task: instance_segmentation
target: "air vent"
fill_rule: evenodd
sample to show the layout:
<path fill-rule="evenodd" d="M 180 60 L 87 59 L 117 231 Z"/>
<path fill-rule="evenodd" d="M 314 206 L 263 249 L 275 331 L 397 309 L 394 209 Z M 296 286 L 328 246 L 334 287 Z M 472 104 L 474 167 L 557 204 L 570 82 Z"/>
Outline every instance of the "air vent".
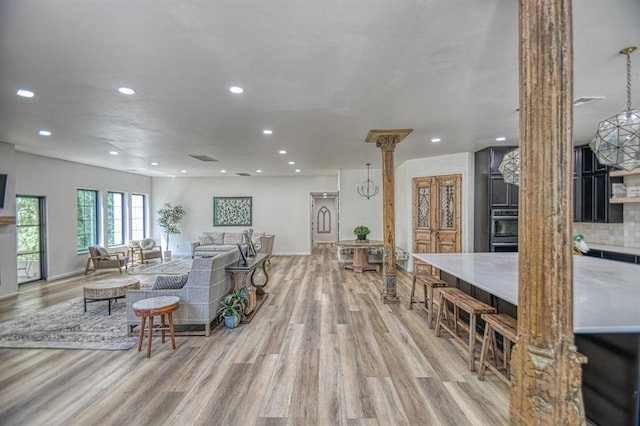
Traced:
<path fill-rule="evenodd" d="M 250 174 L 246 173 L 235 173 L 239 176 L 251 176 Z"/>
<path fill-rule="evenodd" d="M 574 107 L 578 107 L 595 102 L 601 100 L 605 99 L 605 97 L 603 96 L 600 96 L 596 97 L 584 97 L 578 98 L 574 100 L 573 105 Z"/>
<path fill-rule="evenodd" d="M 211 157 L 212 156 L 206 155 L 193 155 L 189 154 L 189 156 L 195 159 L 199 160 L 203 162 L 218 162 L 218 160 Z"/>

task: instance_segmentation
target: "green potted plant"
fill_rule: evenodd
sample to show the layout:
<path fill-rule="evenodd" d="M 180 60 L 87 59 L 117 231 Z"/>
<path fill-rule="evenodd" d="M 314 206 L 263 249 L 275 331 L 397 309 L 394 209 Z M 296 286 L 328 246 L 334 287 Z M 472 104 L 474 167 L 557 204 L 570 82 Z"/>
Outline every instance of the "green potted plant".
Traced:
<path fill-rule="evenodd" d="M 169 239 L 170 235 L 179 235 L 180 233 L 179 225 L 184 216 L 185 212 L 184 208 L 180 205 L 173 206 L 171 203 L 165 203 L 163 207 L 157 211 L 158 216 L 157 222 L 166 235 L 166 250 L 163 254 L 165 259 L 171 259 L 171 252 L 169 249 Z"/>
<path fill-rule="evenodd" d="M 357 238 L 357 240 L 362 240 L 366 241 L 367 237 L 367 235 L 371 232 L 369 228 L 366 226 L 361 226 L 363 225 L 359 226 L 356 226 L 353 231 Z"/>
<path fill-rule="evenodd" d="M 235 328 L 239 323 L 241 318 L 244 314 L 246 307 L 246 299 L 240 288 L 232 293 L 227 295 L 221 302 L 222 306 L 219 311 L 219 315 L 223 318 L 225 325 L 229 328 Z"/>

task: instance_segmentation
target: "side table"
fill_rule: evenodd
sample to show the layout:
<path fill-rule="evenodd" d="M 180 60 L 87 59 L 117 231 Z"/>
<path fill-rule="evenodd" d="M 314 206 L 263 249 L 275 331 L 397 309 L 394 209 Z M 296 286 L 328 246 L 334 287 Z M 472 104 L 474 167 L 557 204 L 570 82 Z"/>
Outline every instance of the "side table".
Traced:
<path fill-rule="evenodd" d="M 167 329 L 165 322 L 165 314 L 168 318 L 170 335 L 173 349 L 176 349 L 173 318 L 172 313 L 179 308 L 179 297 L 175 296 L 163 296 L 151 298 L 143 299 L 136 302 L 132 306 L 134 314 L 141 318 L 138 347 L 138 351 L 141 351 L 144 337 L 146 319 L 149 318 L 148 327 L 147 359 L 151 357 L 152 336 L 154 331 L 161 331 L 161 342 L 165 343 L 165 332 Z M 160 316 L 161 320 L 160 327 L 153 329 L 154 316 Z"/>

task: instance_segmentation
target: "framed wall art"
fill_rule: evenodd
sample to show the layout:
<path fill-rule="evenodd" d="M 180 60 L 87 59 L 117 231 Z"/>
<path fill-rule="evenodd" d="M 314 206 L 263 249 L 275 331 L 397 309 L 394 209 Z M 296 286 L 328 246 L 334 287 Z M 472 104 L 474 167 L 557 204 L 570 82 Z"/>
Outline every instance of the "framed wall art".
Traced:
<path fill-rule="evenodd" d="M 252 226 L 252 197 L 213 197 L 213 226 Z"/>

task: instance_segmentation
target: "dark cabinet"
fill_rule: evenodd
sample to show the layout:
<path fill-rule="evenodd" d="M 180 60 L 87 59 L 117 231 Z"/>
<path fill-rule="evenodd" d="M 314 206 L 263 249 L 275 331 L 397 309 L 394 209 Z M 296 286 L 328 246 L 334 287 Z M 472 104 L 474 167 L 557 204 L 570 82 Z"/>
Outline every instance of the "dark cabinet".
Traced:
<path fill-rule="evenodd" d="M 502 177 L 494 176 L 490 176 L 490 209 L 501 208 L 518 209 L 518 186 L 512 184 L 506 183 Z"/>
<path fill-rule="evenodd" d="M 611 178 L 607 167 L 600 164 L 592 151 L 588 146 L 574 148 L 574 157 L 574 221 L 581 222 L 617 223 L 622 222 L 622 205 L 608 203 L 611 196 L 611 183 L 621 182 L 623 178 Z"/>

